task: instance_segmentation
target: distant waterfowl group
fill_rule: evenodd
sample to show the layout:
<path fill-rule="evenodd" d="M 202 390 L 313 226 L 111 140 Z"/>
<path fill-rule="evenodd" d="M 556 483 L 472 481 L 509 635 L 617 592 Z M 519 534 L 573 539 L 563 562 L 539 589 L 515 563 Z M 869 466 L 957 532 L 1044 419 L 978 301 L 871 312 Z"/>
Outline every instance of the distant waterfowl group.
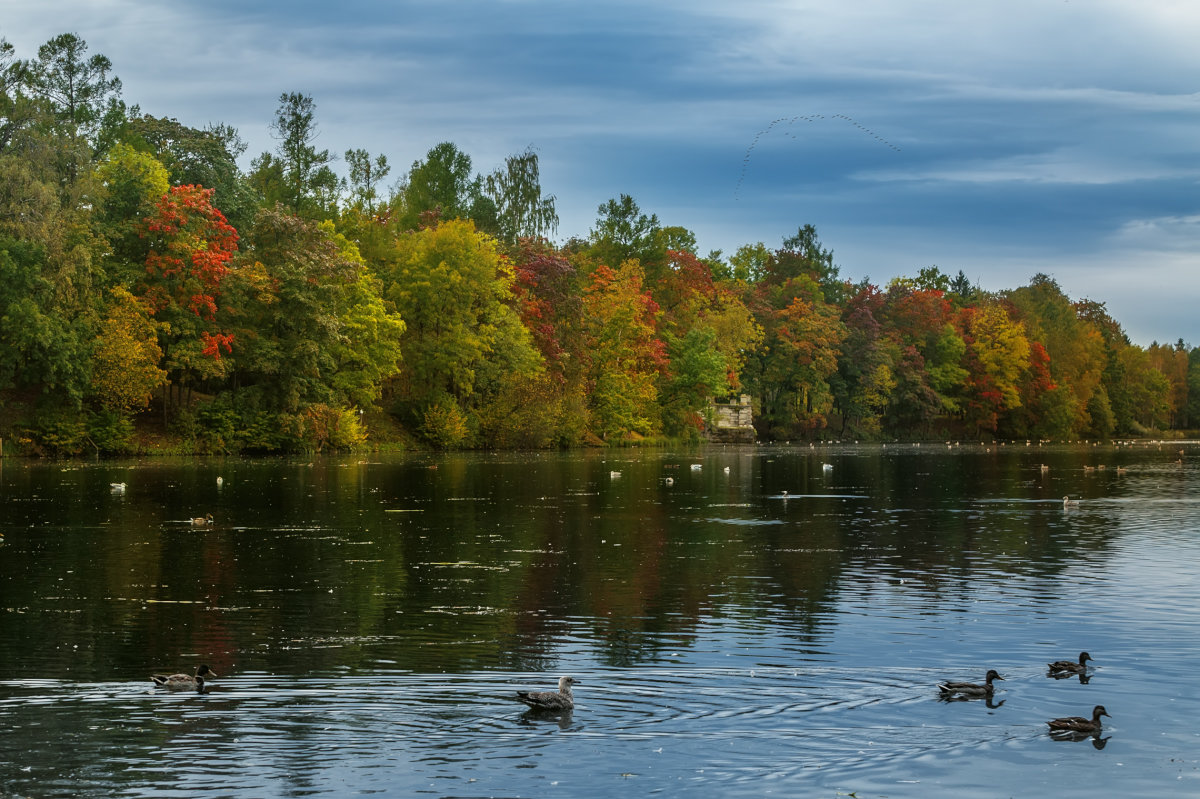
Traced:
<path fill-rule="evenodd" d="M 988 669 L 984 683 L 952 682 L 938 683 L 939 696 L 944 700 L 986 698 L 990 701 L 995 693 L 994 680 L 1005 680 L 995 669 Z M 1095 737 L 1102 729 L 1101 716 L 1109 716 L 1103 705 L 1096 705 L 1091 718 L 1076 716 L 1056 718 L 1046 722 L 1052 736 L 1089 734 Z M 1086 683 L 1087 663 L 1093 658 L 1085 651 L 1080 653 L 1078 661 L 1068 660 L 1059 660 L 1047 664 L 1049 677 L 1058 677 L 1080 675 L 1080 681 Z"/>
<path fill-rule="evenodd" d="M 557 691 L 540 691 L 518 690 L 514 698 L 528 707 L 531 711 L 564 714 L 574 709 L 572 686 L 580 683 L 574 676 L 566 675 L 559 677 Z M 1046 722 L 1051 736 L 1097 736 L 1102 729 L 1101 716 L 1110 716 L 1103 705 L 1095 705 L 1091 718 L 1076 716 L 1054 718 Z M 987 698 L 990 703 L 995 691 L 994 682 L 1005 680 L 995 669 L 988 669 L 983 683 L 957 682 L 949 681 L 940 683 L 936 686 L 942 699 L 966 699 Z M 219 676 L 206 664 L 200 664 L 193 675 L 179 673 L 168 675 L 153 675 L 151 679 L 155 686 L 174 692 L 191 691 L 202 694 L 206 693 L 206 678 Z M 1080 653 L 1079 661 L 1061 660 L 1047 664 L 1051 677 L 1061 672 L 1083 674 L 1091 657 L 1086 651 Z"/>

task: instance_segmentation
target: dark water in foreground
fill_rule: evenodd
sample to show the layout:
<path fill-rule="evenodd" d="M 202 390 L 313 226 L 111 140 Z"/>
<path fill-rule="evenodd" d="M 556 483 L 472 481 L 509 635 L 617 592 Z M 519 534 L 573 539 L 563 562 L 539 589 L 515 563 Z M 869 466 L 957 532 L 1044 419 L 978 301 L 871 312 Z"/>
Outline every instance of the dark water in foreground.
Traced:
<path fill-rule="evenodd" d="M 927 797 L 1200 795 L 1200 615 L 1200 445 L 1074 447 L 953 447 L 714 449 L 697 452 L 449 456 L 301 462 L 189 461 L 78 465 L 3 463 L 0 476 L 0 796 L 131 797 L 317 796 L 594 797 L 651 795 Z M 531 718 L 511 698 L 517 688 L 550 689 L 560 674 L 575 675 L 577 709 L 567 717 Z M 1113 716 L 1099 738 L 1053 741 L 1043 723 L 1054 716 L 1087 714 L 1100 702 Z M 208 696 L 152 689 L 151 672 L 190 670 L 203 661 L 220 673 Z M 942 702 L 934 686 L 939 680 L 980 680 L 989 667 L 1005 676 L 993 701 Z M 1043 665 L 1085 649 L 1096 658 L 1090 681 L 1049 679 Z M 210 511 L 213 527 L 196 531 L 186 521 Z"/>

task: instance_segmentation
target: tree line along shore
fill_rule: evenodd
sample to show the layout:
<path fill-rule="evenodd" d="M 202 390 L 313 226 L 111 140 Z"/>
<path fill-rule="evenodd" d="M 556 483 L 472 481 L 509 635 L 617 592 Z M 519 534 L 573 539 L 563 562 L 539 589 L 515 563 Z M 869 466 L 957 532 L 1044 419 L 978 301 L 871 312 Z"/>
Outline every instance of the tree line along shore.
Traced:
<path fill-rule="evenodd" d="M 1069 298 L 1051 276 L 1036 274 L 1023 286 L 992 293 L 932 266 L 882 286 L 846 280 L 813 226 L 802 224 L 773 248 L 759 242 L 701 255 L 691 229 L 663 223 L 626 194 L 601 203 L 589 234 L 557 242 L 556 198 L 541 187 L 537 153 L 531 148 L 482 173 L 455 144 L 443 141 L 394 177 L 387 157 L 354 148 L 336 156 L 317 147 L 317 103 L 304 93 L 283 92 L 270 125 L 278 147 L 238 166 L 248 147 L 227 124 L 195 128 L 127 103 L 111 63 L 75 34 L 63 34 L 25 55 L 0 38 L 0 434 L 6 455 L 193 453 L 257 454 L 376 448 L 555 448 L 701 440 L 713 425 L 712 400 L 749 395 L 758 440 L 988 438 L 1060 440 L 1179 435 L 1200 425 L 1200 350 L 1183 342 L 1136 346 L 1099 300 Z"/>

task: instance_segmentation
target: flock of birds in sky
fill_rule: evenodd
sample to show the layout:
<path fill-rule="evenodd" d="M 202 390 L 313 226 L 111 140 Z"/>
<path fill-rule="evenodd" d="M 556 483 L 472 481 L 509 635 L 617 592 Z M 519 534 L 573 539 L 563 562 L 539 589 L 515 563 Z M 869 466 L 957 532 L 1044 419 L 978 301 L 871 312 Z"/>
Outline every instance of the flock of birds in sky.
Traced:
<path fill-rule="evenodd" d="M 745 178 L 752 155 L 760 140 L 778 126 L 784 124 L 790 126 L 799 121 L 810 123 L 819 120 L 840 120 L 855 127 L 863 133 L 896 152 L 901 152 L 900 148 L 851 117 L 843 114 L 826 115 L 816 114 L 812 115 L 798 115 L 790 118 L 781 117 L 771 121 L 767 127 L 757 133 L 747 149 L 743 159 L 742 168 L 734 193 L 734 199 L 739 199 L 740 190 Z M 796 133 L 787 133 L 793 139 L 797 138 Z"/>

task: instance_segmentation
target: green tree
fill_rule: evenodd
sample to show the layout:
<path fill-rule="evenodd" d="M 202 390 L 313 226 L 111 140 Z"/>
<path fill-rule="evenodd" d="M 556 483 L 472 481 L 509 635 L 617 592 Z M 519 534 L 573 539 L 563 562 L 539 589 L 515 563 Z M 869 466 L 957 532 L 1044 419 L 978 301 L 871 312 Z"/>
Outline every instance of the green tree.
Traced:
<path fill-rule="evenodd" d="M 661 389 L 664 427 L 669 434 L 692 433 L 702 429 L 708 401 L 715 397 L 723 397 L 740 387 L 740 377 L 746 358 L 762 341 L 762 332 L 734 285 L 717 279 L 710 264 L 689 251 L 672 249 L 667 251 L 667 264 L 650 293 L 662 311 L 659 326 L 671 363 L 663 375 Z"/>
<path fill-rule="evenodd" d="M 774 282 L 782 282 L 790 278 L 805 275 L 816 281 L 820 288 L 823 300 L 835 304 L 843 303 L 845 287 L 839 276 L 839 270 L 833 259 L 833 251 L 823 246 L 813 225 L 807 224 L 800 227 L 795 235 L 784 239 L 781 249 L 777 250 L 768 264 L 768 269 Z"/>
<path fill-rule="evenodd" d="M 768 264 L 771 258 L 771 253 L 761 241 L 753 245 L 742 245 L 729 260 L 732 268 L 732 278 L 749 283 L 757 282 L 765 276 Z"/>
<path fill-rule="evenodd" d="M 541 359 L 512 305 L 513 269 L 499 254 L 494 240 L 478 232 L 469 220 L 453 220 L 399 237 L 385 267 L 381 268 L 385 299 L 390 300 L 407 323 L 403 340 L 404 366 L 393 387 L 399 413 L 407 422 L 427 425 L 428 429 L 478 429 L 477 413 L 497 396 L 509 382 L 530 379 L 542 372 Z M 443 421 L 430 428 L 431 412 Z M 455 444 L 469 443 L 455 436 Z"/>
<path fill-rule="evenodd" d="M 385 155 L 379 155 L 373 160 L 365 149 L 351 149 L 346 151 L 345 158 L 350 170 L 349 180 L 352 206 L 365 210 L 368 215 L 373 214 L 375 209 L 375 203 L 378 198 L 378 185 L 391 171 Z"/>
<path fill-rule="evenodd" d="M 15 57 L 15 49 L 5 38 L 0 38 L 0 154 L 4 154 L 24 130 L 33 124 L 37 117 L 36 109 L 30 99 L 25 93 L 26 83 L 25 65 Z"/>
<path fill-rule="evenodd" d="M 397 200 L 397 227 L 402 230 L 415 230 L 423 226 L 422 218 L 433 224 L 438 220 L 473 219 L 477 216 L 494 219 L 494 209 L 482 211 L 481 179 L 473 175 L 471 157 L 449 142 L 442 142 L 429 150 L 424 160 L 414 161 L 407 177 L 399 189 Z"/>
<path fill-rule="evenodd" d="M 364 409 L 379 397 L 384 383 L 399 371 L 404 323 L 399 314 L 385 308 L 378 279 L 367 267 L 354 245 L 335 231 L 331 222 L 316 223 L 269 208 L 259 212 L 249 236 L 250 246 L 233 275 L 224 315 L 240 346 L 235 362 L 240 395 L 245 402 L 270 412 L 297 414 L 316 405 L 344 408 L 353 405 Z"/>
<path fill-rule="evenodd" d="M 281 96 L 271 128 L 272 134 L 279 142 L 277 152 L 278 167 L 282 173 L 282 202 L 293 213 L 309 217 L 319 216 L 331 210 L 331 202 L 340 187 L 340 182 L 330 166 L 332 157 L 328 149 L 318 150 L 315 144 L 319 134 L 315 119 L 315 103 L 310 95 L 284 92 Z M 275 163 L 266 159 L 259 159 L 254 165 L 256 170 L 267 170 Z"/>
<path fill-rule="evenodd" d="M 148 254 L 144 237 L 144 220 L 154 212 L 160 199 L 167 194 L 170 184 L 166 168 L 151 155 L 137 151 L 127 144 L 118 143 L 108 153 L 105 159 L 97 168 L 97 174 L 105 190 L 98 218 L 105 236 L 112 247 L 112 260 L 120 266 L 135 265 L 137 272 L 141 272 Z"/>
<path fill-rule="evenodd" d="M 538 156 L 531 148 L 522 153 L 506 158 L 505 165 L 488 176 L 484 184 L 486 193 L 495 206 L 497 237 L 513 245 L 521 237 L 546 237 L 557 229 L 559 219 L 556 211 L 554 195 L 543 196 L 540 181 Z"/>
<path fill-rule="evenodd" d="M 47 104 L 55 123 L 55 129 L 67 144 L 62 151 L 64 173 L 73 181 L 82 164 L 91 159 L 91 146 L 96 143 L 106 114 L 118 103 L 122 88 L 121 80 L 110 74 L 113 65 L 108 58 L 99 54 L 87 57 L 87 43 L 76 34 L 64 33 L 52 39 L 39 48 L 37 58 L 25 64 L 23 69 L 31 92 Z"/>
<path fill-rule="evenodd" d="M 1188 398 L 1186 406 L 1187 416 L 1187 424 L 1193 428 L 1200 423 L 1200 347 L 1192 347 L 1188 352 L 1188 371 L 1187 376 Z"/>
<path fill-rule="evenodd" d="M 1050 358 L 1050 371 L 1055 383 L 1069 390 L 1073 399 L 1073 435 L 1082 435 L 1090 429 L 1091 421 L 1088 410 L 1092 395 L 1100 386 L 1106 360 L 1103 337 L 1095 326 L 1080 318 L 1073 304 L 1053 279 L 1043 274 L 1032 277 L 1029 285 L 1009 292 L 1008 296 L 1025 327 L 1031 340 L 1041 342 Z"/>
<path fill-rule="evenodd" d="M 1158 372 L 1165 381 L 1167 392 L 1164 398 L 1166 411 L 1163 423 L 1170 428 L 1182 427 L 1185 419 L 1188 394 L 1187 378 L 1188 370 L 1188 357 L 1186 347 L 1180 339 L 1175 345 L 1159 344 L 1155 342 L 1143 353 L 1145 357 L 1144 362 Z M 1133 359 L 1141 363 L 1143 359 Z"/>
<path fill-rule="evenodd" d="M 640 263 L 651 283 L 655 281 L 666 261 L 666 242 L 661 235 L 662 228 L 656 214 L 645 215 L 630 195 L 621 194 L 619 199 L 610 199 L 598 208 L 599 217 L 589 236 L 590 254 L 596 262 L 616 268 L 626 260 L 635 259 Z"/>
<path fill-rule="evenodd" d="M 36 243 L 0 237 L 0 389 L 32 390 L 55 404 L 79 407 L 89 383 L 89 351 L 94 329 L 90 314 L 61 312 L 68 300 L 54 281 L 54 268 L 48 262 L 48 249 Z"/>

